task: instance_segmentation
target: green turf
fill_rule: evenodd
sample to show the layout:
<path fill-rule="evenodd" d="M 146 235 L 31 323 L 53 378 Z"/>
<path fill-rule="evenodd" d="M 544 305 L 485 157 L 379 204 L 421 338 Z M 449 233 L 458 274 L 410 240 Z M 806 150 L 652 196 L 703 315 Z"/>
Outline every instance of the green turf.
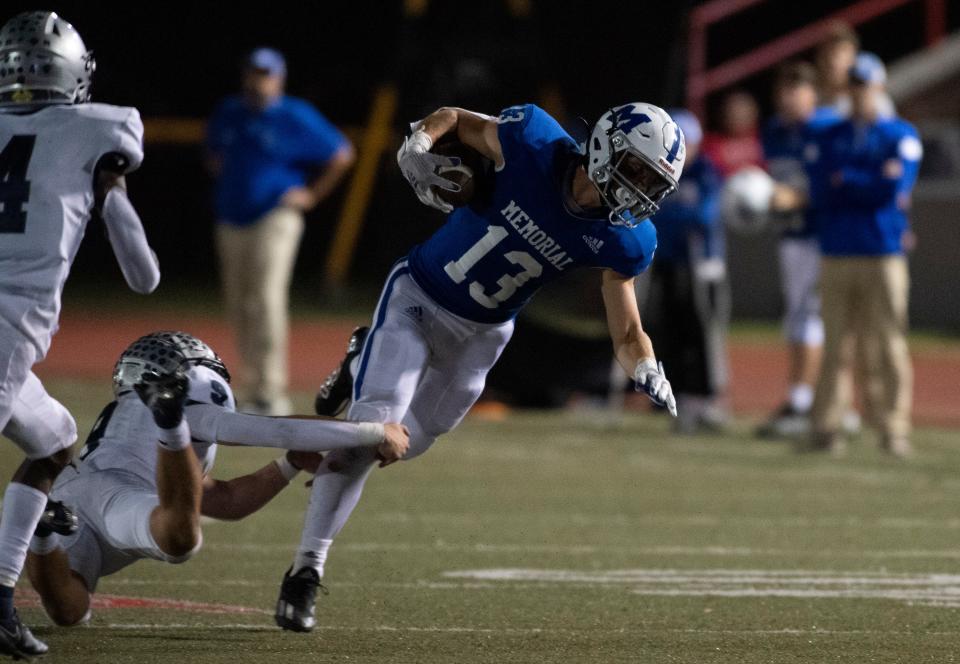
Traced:
<path fill-rule="evenodd" d="M 787 445 L 752 441 L 745 432 L 727 437 L 673 438 L 660 418 L 631 416 L 620 428 L 603 427 L 597 413 L 519 414 L 500 424 L 468 422 L 421 459 L 376 473 L 357 512 L 333 548 L 326 578 L 332 593 L 321 602 L 318 630 L 308 636 L 283 633 L 273 627 L 270 611 L 299 532 L 308 491 L 292 486 L 260 513 L 243 522 L 206 524 L 204 551 L 182 567 L 143 562 L 101 582 L 100 592 L 143 597 L 188 599 L 263 609 L 263 614 L 219 614 L 149 610 L 112 610 L 96 613 L 90 627 L 65 630 L 48 627 L 37 608 L 22 613 L 53 648 L 49 662 L 418 662 L 952 662 L 960 649 L 960 612 L 960 579 L 924 579 L 921 575 L 958 573 L 960 522 L 956 508 L 960 477 L 960 433 L 928 430 L 916 434 L 919 458 L 906 464 L 881 456 L 867 437 L 843 460 L 795 455 Z M 48 387 L 73 408 L 85 430 L 109 392 L 107 386 L 53 381 Z M 259 467 L 273 454 L 224 448 L 217 459 L 216 476 L 227 477 Z M 480 580 L 448 573 L 507 568 L 531 570 L 521 580 Z M 9 474 L 17 455 L 6 453 L 0 471 Z M 830 591 L 855 597 L 817 597 Z M 801 590 L 810 596 L 773 596 Z"/>

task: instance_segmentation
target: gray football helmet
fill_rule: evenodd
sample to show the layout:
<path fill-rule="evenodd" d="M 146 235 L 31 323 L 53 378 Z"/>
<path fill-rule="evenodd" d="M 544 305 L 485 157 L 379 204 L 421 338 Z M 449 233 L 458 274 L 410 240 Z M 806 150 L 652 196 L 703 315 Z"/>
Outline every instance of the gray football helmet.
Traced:
<path fill-rule="evenodd" d="M 216 372 L 229 383 L 231 379 L 226 366 L 217 354 L 203 341 L 187 333 L 178 331 L 158 331 L 139 338 L 123 351 L 115 366 L 113 374 L 113 384 L 115 396 L 133 389 L 134 385 L 140 382 L 143 374 L 151 371 L 162 375 L 171 373 L 179 369 L 186 370 L 192 365 L 206 366 Z"/>
<path fill-rule="evenodd" d="M 52 11 L 34 11 L 22 13 L 7 21 L 0 29 L 0 108 L 39 106 L 49 104 L 71 104 L 89 101 L 95 63 L 92 52 L 87 49 L 75 28 Z"/>

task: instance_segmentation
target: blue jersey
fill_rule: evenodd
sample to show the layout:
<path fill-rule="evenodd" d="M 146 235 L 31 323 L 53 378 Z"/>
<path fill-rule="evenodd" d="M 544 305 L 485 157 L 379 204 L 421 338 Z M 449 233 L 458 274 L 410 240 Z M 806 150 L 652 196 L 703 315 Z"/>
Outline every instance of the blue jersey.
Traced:
<path fill-rule="evenodd" d="M 805 122 L 788 124 L 778 117 L 771 118 L 764 127 L 762 134 L 762 142 L 767 169 L 774 180 L 805 192 L 810 188 L 805 169 L 804 151 L 812 136 L 830 126 L 840 121 L 841 117 L 830 107 L 821 107 Z M 813 225 L 814 215 L 807 210 L 782 214 L 778 220 L 783 228 L 783 235 L 789 237 L 807 238 L 815 236 L 816 230 Z"/>
<path fill-rule="evenodd" d="M 902 234 L 907 230 L 910 195 L 918 174 L 922 147 L 915 128 L 906 121 L 895 118 L 882 118 L 870 124 L 847 120 L 831 126 L 815 136 L 808 150 L 811 204 L 816 220 L 821 249 L 824 255 L 839 256 L 875 256 L 902 253 Z"/>
<path fill-rule="evenodd" d="M 606 216 L 592 217 L 570 211 L 568 176 L 581 157 L 576 143 L 551 116 L 533 104 L 507 108 L 498 119 L 498 133 L 505 164 L 493 176 L 492 192 L 480 207 L 460 207 L 448 216 L 446 223 L 429 240 L 410 251 L 409 262 L 412 277 L 437 303 L 458 316 L 481 323 L 499 323 L 514 318 L 540 287 L 579 266 L 608 268 L 629 277 L 645 271 L 656 248 L 656 231 L 648 219 L 633 228 L 611 225 Z"/>
<path fill-rule="evenodd" d="M 304 185 L 310 170 L 326 163 L 338 150 L 347 145 L 345 137 L 309 103 L 300 99 L 284 96 L 262 111 L 252 109 L 239 97 L 230 97 L 221 104 L 210 119 L 207 132 L 207 148 L 222 161 L 222 170 L 216 183 L 215 208 L 220 221 L 240 226 L 252 223 L 275 207 L 285 192 L 292 187 Z"/>
<path fill-rule="evenodd" d="M 696 234 L 703 238 L 703 255 L 697 258 L 722 258 L 724 254 L 724 243 L 723 228 L 719 218 L 719 197 L 721 186 L 720 174 L 706 155 L 700 154 L 696 160 L 686 165 L 677 192 L 665 200 L 653 220 L 657 230 L 657 263 L 687 264 L 690 260 L 690 234 Z"/>

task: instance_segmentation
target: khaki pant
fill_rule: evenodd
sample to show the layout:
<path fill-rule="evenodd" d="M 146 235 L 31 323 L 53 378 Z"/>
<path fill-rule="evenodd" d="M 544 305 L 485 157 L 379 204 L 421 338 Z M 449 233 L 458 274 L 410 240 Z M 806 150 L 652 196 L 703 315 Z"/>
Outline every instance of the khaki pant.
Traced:
<path fill-rule="evenodd" d="M 290 280 L 304 226 L 302 212 L 279 206 L 249 226 L 237 227 L 223 223 L 217 224 L 216 237 L 220 261 L 222 284 L 229 317 L 234 327 L 240 358 L 238 381 L 241 398 L 270 408 L 285 403 L 288 378 L 288 302 Z"/>
<path fill-rule="evenodd" d="M 834 434 L 840 430 L 841 420 L 852 399 L 852 386 L 846 376 L 855 363 L 863 395 L 867 418 L 886 439 L 909 436 L 912 395 L 912 368 L 906 339 L 909 279 L 907 263 L 903 256 L 862 257 L 823 258 L 821 277 L 822 313 L 825 330 L 824 356 L 813 408 L 813 427 L 817 434 Z"/>

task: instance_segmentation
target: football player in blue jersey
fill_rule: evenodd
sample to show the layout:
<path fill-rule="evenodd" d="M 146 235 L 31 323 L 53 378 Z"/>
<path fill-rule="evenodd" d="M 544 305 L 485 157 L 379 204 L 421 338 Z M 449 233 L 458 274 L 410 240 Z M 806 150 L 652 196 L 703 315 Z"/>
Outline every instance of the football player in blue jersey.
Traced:
<path fill-rule="evenodd" d="M 424 453 L 440 435 L 455 428 L 482 392 L 486 376 L 510 338 L 517 314 L 541 286 L 578 267 L 601 268 L 601 290 L 616 358 L 649 398 L 676 416 L 676 401 L 638 313 L 633 279 L 650 265 L 656 245 L 656 232 L 649 219 L 663 199 L 676 190 L 686 157 L 683 133 L 664 110 L 648 103 L 630 103 L 610 109 L 598 120 L 584 150 L 551 116 L 533 104 L 509 107 L 496 118 L 456 108 L 441 108 L 416 124 L 396 155 L 401 171 L 423 203 L 450 213 L 445 224 L 427 241 L 415 247 L 391 270 L 363 346 L 354 342 L 336 382 L 353 384 L 349 420 L 402 421 L 410 430 L 409 459 Z M 315 627 L 314 602 L 330 545 L 359 500 L 363 484 L 377 460 L 374 448 L 331 452 L 315 476 L 301 543 L 293 564 L 284 577 L 275 616 L 279 627 L 306 632 Z M 494 167 L 487 193 L 454 210 L 437 189 L 457 192 L 458 185 L 443 177 L 443 170 L 460 167 L 459 159 L 430 152 L 446 136 L 490 159 Z M 317 404 L 330 415 L 331 394 Z"/>

